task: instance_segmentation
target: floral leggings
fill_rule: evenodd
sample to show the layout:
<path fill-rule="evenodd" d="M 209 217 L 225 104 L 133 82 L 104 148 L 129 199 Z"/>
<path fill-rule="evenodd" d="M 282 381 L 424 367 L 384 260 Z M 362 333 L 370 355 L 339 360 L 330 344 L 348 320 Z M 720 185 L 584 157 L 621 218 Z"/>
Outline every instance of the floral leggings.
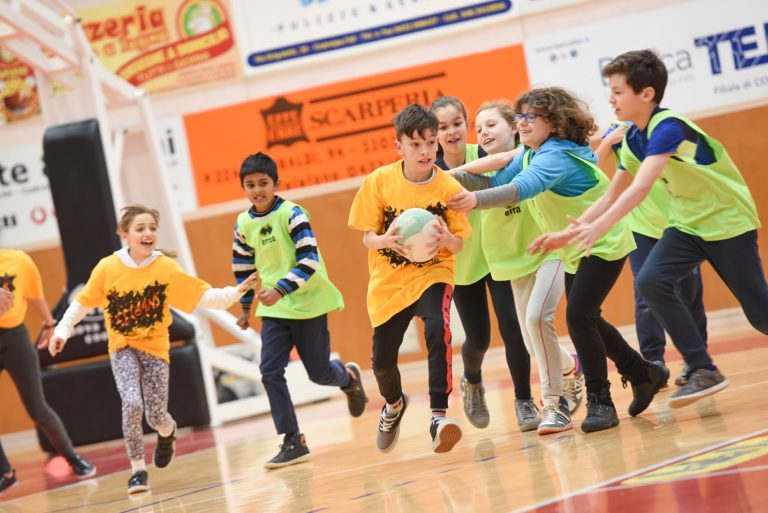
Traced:
<path fill-rule="evenodd" d="M 111 366 L 122 404 L 122 427 L 128 456 L 131 460 L 144 459 L 142 413 L 146 411 L 147 422 L 155 431 L 170 431 L 174 422 L 167 410 L 168 397 L 169 365 L 162 359 L 131 347 L 124 347 L 113 352 L 110 356 Z"/>

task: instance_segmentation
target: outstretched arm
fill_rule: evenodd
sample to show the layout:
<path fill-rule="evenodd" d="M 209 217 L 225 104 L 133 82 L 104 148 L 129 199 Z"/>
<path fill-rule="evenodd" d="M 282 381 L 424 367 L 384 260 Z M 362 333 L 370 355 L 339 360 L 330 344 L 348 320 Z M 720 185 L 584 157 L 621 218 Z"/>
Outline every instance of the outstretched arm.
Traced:
<path fill-rule="evenodd" d="M 57 324 L 51 337 L 48 346 L 49 353 L 54 357 L 63 350 L 66 342 L 71 336 L 75 325 L 83 319 L 87 313 L 89 309 L 75 300 L 69 306 L 62 317 L 61 321 Z"/>

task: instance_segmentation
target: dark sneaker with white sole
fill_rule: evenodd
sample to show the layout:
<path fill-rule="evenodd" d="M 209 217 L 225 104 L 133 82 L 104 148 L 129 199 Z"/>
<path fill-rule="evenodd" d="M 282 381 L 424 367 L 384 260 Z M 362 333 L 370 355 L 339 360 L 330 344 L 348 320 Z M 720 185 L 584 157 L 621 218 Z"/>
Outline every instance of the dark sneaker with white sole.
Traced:
<path fill-rule="evenodd" d="M 407 394 L 403 393 L 402 398 L 402 405 L 399 411 L 393 414 L 388 413 L 386 403 L 383 407 L 380 416 L 376 441 L 378 450 L 382 452 L 388 452 L 394 448 L 399 436 L 399 425 L 408 404 L 408 398 Z"/>
<path fill-rule="evenodd" d="M 685 384 L 670 397 L 667 404 L 671 408 L 679 408 L 690 404 L 698 400 L 715 394 L 727 387 L 729 382 L 718 370 L 696 369 L 689 376 Z"/>
<path fill-rule="evenodd" d="M 461 429 L 456 420 L 450 418 L 432 417 L 430 424 L 430 432 L 433 444 L 433 451 L 436 453 L 442 453 L 449 452 L 456 444 L 461 439 L 462 435 Z"/>
<path fill-rule="evenodd" d="M 300 433 L 296 433 L 292 435 L 285 434 L 283 444 L 281 444 L 279 453 L 263 466 L 268 469 L 280 468 L 286 466 L 308 461 L 310 458 L 310 453 L 304 435 Z"/>
<path fill-rule="evenodd" d="M 134 472 L 128 482 L 128 486 L 127 490 L 128 494 L 137 493 L 147 491 L 151 488 L 148 481 L 148 474 L 146 470 Z"/>
<path fill-rule="evenodd" d="M 628 382 L 631 383 L 631 387 L 633 399 L 628 408 L 628 413 L 633 417 L 638 415 L 647 409 L 656 394 L 669 379 L 669 371 L 665 367 L 653 362 L 645 362 L 646 366 L 646 375 L 642 380 L 625 376 L 621 377 L 622 385 L 625 389 Z"/>
<path fill-rule="evenodd" d="M 347 395 L 348 406 L 349 412 L 352 417 L 359 417 L 364 413 L 366 404 L 368 401 L 361 379 L 361 370 L 358 364 L 350 362 L 345 365 L 347 369 L 351 370 L 354 375 L 351 384 L 340 389 Z"/>
<path fill-rule="evenodd" d="M 73 456 L 65 458 L 73 471 L 79 478 L 84 479 L 93 476 L 96 472 L 96 467 L 82 456 L 75 453 Z"/>

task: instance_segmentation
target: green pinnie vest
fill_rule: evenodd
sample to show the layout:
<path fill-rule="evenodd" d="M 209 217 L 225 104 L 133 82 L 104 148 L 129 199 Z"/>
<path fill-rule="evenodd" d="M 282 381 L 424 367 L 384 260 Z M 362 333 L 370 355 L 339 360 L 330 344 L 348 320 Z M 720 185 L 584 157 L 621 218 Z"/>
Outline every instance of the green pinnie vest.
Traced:
<path fill-rule="evenodd" d="M 715 241 L 731 238 L 761 227 L 754 201 L 742 176 L 721 143 L 710 137 L 693 122 L 669 110 L 657 112 L 650 120 L 648 127 L 648 138 L 661 120 L 672 118 L 680 120 L 703 137 L 714 153 L 715 162 L 706 166 L 695 162 L 696 144 L 685 140 L 676 153 L 667 162 L 658 179 L 666 194 L 665 200 L 669 214 L 668 226 L 701 238 L 706 241 Z M 622 144 L 619 158 L 624 169 L 634 176 L 642 164 L 626 144 Z"/>
<path fill-rule="evenodd" d="M 608 190 L 609 180 L 602 170 L 593 163 L 574 154 L 567 150 L 563 151 L 573 159 L 583 172 L 593 175 L 597 180 L 597 185 L 577 196 L 571 197 L 562 196 L 548 190 L 530 199 L 538 211 L 543 222 L 542 229 L 548 232 L 561 230 L 567 227 L 569 223 L 566 216 L 577 218 Z M 627 221 L 621 220 L 605 233 L 594 245 L 591 249 L 591 255 L 596 256 L 608 261 L 613 261 L 624 257 L 636 247 L 634 240 Z M 573 244 L 559 250 L 567 273 L 574 274 L 578 268 L 580 261 L 585 255 L 586 250 L 580 249 L 577 244 Z M 527 149 L 523 159 L 523 170 L 530 164 L 533 153 L 532 149 Z"/>
<path fill-rule="evenodd" d="M 456 255 L 455 274 L 455 285 L 469 285 L 475 283 L 484 277 L 490 272 L 483 252 L 482 219 L 483 211 L 473 210 L 467 216 L 468 220 L 472 226 L 473 230 L 472 234 L 468 239 L 464 241 L 462 250 Z M 467 144 L 465 162 L 477 160 L 478 156 L 478 145 L 474 144 Z"/>
<path fill-rule="evenodd" d="M 296 266 L 296 247 L 290 235 L 289 223 L 291 212 L 297 204 L 284 200 L 277 210 L 263 219 L 250 217 L 249 211 L 242 212 L 238 217 L 238 226 L 248 245 L 254 249 L 256 266 L 263 283 L 263 288 L 272 288 Z M 302 286 L 278 300 L 274 305 L 269 306 L 259 303 L 255 312 L 255 316 L 291 319 L 310 319 L 332 311 L 344 309 L 344 302 L 340 292 L 329 279 L 322 257 L 318 248 L 319 266 L 313 275 Z M 309 214 L 302 209 L 309 219 Z"/>

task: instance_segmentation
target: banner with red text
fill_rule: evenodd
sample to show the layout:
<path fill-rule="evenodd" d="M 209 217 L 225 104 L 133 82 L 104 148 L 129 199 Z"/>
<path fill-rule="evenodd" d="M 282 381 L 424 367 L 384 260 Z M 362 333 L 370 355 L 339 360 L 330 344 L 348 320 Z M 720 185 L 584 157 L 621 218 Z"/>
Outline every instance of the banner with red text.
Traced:
<path fill-rule="evenodd" d="M 215 81 L 240 77 L 241 71 L 232 25 L 229 0 L 126 0 L 80 10 L 82 25 L 95 53 L 106 67 L 134 85 L 152 92 L 181 88 Z"/>

